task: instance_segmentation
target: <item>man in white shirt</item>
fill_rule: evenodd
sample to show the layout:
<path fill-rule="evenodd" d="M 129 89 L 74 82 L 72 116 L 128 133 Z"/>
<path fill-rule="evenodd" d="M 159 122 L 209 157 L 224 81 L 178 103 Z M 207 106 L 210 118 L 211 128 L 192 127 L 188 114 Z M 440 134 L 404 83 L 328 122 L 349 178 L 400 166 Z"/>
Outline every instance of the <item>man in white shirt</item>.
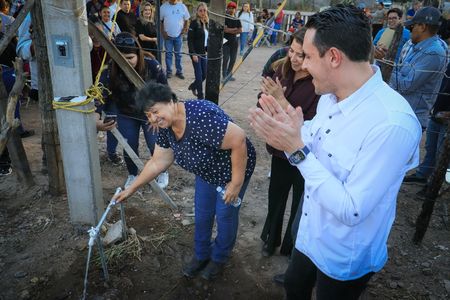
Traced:
<path fill-rule="evenodd" d="M 421 126 L 407 101 L 400 95 L 383 82 L 379 68 L 369 64 L 371 48 L 370 24 L 368 18 L 356 8 L 346 7 L 334 7 L 310 17 L 303 46 L 304 58 L 303 67 L 312 75 L 316 93 L 322 95 L 318 105 L 316 116 L 310 121 L 304 123 L 301 108 L 294 109 L 291 105 L 284 111 L 273 97 L 263 96 L 259 101 L 262 108 L 251 109 L 250 121 L 257 134 L 273 147 L 284 150 L 290 162 L 298 168 L 305 179 L 304 201 L 295 247 L 284 280 L 287 299 L 310 299 L 314 285 L 317 299 L 358 299 L 373 273 L 381 270 L 387 260 L 387 239 L 395 216 L 396 198 L 405 173 L 418 164 L 419 154 L 418 149 L 421 136 Z"/>
<path fill-rule="evenodd" d="M 182 35 L 186 33 L 189 27 L 189 21 L 190 15 L 185 5 L 177 0 L 169 0 L 163 4 L 160 8 L 161 32 L 163 36 L 166 53 L 165 57 L 167 78 L 172 77 L 172 57 L 174 52 L 175 58 L 176 76 L 181 79 L 185 79 L 182 68 L 181 59 Z"/>

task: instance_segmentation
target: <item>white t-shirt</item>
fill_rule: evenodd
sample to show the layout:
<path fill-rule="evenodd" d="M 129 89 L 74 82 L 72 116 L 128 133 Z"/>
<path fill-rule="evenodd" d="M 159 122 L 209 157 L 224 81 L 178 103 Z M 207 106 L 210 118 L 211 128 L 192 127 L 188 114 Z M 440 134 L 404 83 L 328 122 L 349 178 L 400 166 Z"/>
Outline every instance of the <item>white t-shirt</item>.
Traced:
<path fill-rule="evenodd" d="M 177 37 L 181 34 L 184 24 L 184 22 L 190 18 L 190 15 L 186 6 L 182 3 L 177 3 L 173 5 L 167 2 L 160 7 L 160 18 L 164 23 L 164 28 L 167 33 L 170 37 Z"/>

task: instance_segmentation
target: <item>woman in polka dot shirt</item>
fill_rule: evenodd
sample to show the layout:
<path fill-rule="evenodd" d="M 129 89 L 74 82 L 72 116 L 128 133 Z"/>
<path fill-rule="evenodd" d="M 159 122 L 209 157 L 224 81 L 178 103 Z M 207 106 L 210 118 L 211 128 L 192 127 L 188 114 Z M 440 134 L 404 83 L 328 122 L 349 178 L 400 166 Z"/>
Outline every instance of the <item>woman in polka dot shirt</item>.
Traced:
<path fill-rule="evenodd" d="M 144 169 L 132 185 L 117 196 L 119 202 L 128 198 L 142 186 L 155 178 L 160 173 L 164 171 L 176 160 L 179 166 L 196 175 L 195 188 L 195 253 L 191 260 L 183 269 L 183 274 L 188 277 L 195 277 L 199 272 L 204 279 L 211 280 L 222 271 L 224 265 L 228 260 L 237 237 L 239 207 L 231 205 L 238 197 L 242 199 L 255 166 L 256 156 L 254 148 L 243 130 L 235 124 L 232 120 L 221 108 L 209 101 L 199 100 L 185 101 L 178 101 L 169 86 L 155 83 L 149 83 L 138 93 L 136 101 L 140 109 L 145 112 L 153 128 L 159 130 L 158 138 L 153 157 L 146 165 Z M 217 237 L 211 242 L 214 217 L 217 221 Z M 219 186 L 227 188 L 223 197 L 215 190 Z"/>

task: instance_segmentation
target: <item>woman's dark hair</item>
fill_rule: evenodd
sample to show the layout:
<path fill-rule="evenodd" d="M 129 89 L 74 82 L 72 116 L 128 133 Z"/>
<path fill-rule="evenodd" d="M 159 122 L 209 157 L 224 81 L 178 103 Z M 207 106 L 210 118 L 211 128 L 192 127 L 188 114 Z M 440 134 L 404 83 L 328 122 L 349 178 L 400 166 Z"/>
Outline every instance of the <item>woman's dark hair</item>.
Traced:
<path fill-rule="evenodd" d="M 128 54 L 132 53 L 137 55 L 138 60 L 135 69 L 142 79 L 143 78 L 145 81 L 146 73 L 146 66 L 144 58 L 147 54 L 143 50 L 140 44 L 135 36 L 128 32 L 122 32 L 117 34 L 114 40 L 114 43 L 120 52 L 124 54 Z M 111 83 L 114 87 L 117 83 L 118 75 L 121 69 L 113 59 L 111 69 Z"/>
<path fill-rule="evenodd" d="M 141 111 L 144 112 L 148 111 L 153 106 L 158 103 L 163 103 L 167 104 L 171 101 L 176 102 L 178 101 L 176 94 L 172 92 L 171 88 L 167 85 L 154 82 L 148 82 L 144 87 L 137 92 L 135 97 L 136 107 L 137 111 Z"/>
<path fill-rule="evenodd" d="M 364 12 L 353 6 L 338 5 L 318 13 L 310 17 L 305 28 L 316 30 L 313 43 L 318 50 L 321 57 L 332 47 L 339 49 L 352 61 L 359 62 L 369 61 L 372 48 L 371 26 L 367 17 Z"/>
<path fill-rule="evenodd" d="M 290 59 L 288 55 L 286 55 L 286 56 L 276 61 L 272 64 L 272 70 L 276 70 L 281 67 L 281 71 L 282 75 L 283 78 L 287 78 L 289 70 L 292 68 Z M 306 30 L 305 26 L 295 32 L 291 37 L 291 44 L 293 40 L 302 45 L 303 45 L 306 31 Z"/>

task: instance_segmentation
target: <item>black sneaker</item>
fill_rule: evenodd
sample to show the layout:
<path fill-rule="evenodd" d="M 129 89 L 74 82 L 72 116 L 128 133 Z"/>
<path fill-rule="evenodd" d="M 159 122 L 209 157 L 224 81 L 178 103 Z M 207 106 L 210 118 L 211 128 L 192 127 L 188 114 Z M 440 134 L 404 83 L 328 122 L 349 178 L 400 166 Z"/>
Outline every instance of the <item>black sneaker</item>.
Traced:
<path fill-rule="evenodd" d="M 225 264 L 223 263 L 221 263 L 215 262 L 211 260 L 203 271 L 202 270 L 201 277 L 204 279 L 210 281 L 217 277 L 223 270 Z"/>
<path fill-rule="evenodd" d="M 197 91 L 194 87 L 194 83 L 191 83 L 188 88 L 188 90 L 189 90 L 194 94 L 192 95 L 197 96 Z"/>
<path fill-rule="evenodd" d="M 180 79 L 184 80 L 185 78 L 183 74 L 182 73 L 179 73 L 175 75 Z"/>
<path fill-rule="evenodd" d="M 121 157 L 115 153 L 115 154 L 108 155 L 108 160 L 114 165 L 119 165 L 123 163 L 123 161 Z"/>
<path fill-rule="evenodd" d="M 194 256 L 193 256 L 190 262 L 183 267 L 182 272 L 184 276 L 192 278 L 196 276 L 198 273 L 206 267 L 209 261 L 210 260 L 199 260 Z"/>
<path fill-rule="evenodd" d="M 12 171 L 11 167 L 0 167 L 0 176 L 7 176 L 11 174 L 12 172 Z"/>
<path fill-rule="evenodd" d="M 167 73 L 166 76 L 167 79 L 172 78 L 172 74 L 171 73 Z"/>
<path fill-rule="evenodd" d="M 405 177 L 404 178 L 403 182 L 408 183 L 427 183 L 427 178 L 419 176 L 417 174 L 413 174 Z"/>

